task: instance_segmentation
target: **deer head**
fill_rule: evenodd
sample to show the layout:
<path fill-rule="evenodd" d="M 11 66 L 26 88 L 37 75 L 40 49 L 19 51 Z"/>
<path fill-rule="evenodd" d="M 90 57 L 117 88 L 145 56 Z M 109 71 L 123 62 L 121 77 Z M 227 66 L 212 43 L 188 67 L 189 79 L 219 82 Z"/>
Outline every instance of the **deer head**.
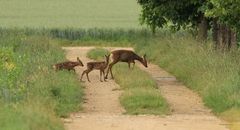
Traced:
<path fill-rule="evenodd" d="M 148 67 L 147 63 L 146 54 L 144 54 L 142 58 L 143 59 L 142 64 L 147 68 Z"/>

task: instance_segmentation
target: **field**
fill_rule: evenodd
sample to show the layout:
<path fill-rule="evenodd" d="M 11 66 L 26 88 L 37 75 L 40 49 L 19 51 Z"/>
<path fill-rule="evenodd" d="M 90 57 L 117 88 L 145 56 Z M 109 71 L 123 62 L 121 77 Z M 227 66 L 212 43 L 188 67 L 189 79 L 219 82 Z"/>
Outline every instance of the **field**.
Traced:
<path fill-rule="evenodd" d="M 142 28 L 139 24 L 138 18 L 140 13 L 140 7 L 135 0 L 102 0 L 100 1 L 92 0 L 34 0 L 0 0 L 0 23 L 1 27 L 5 27 L 12 28 L 16 27 L 25 28 L 25 27 L 32 28 L 96 28 L 123 28 L 127 29 L 132 28 Z"/>

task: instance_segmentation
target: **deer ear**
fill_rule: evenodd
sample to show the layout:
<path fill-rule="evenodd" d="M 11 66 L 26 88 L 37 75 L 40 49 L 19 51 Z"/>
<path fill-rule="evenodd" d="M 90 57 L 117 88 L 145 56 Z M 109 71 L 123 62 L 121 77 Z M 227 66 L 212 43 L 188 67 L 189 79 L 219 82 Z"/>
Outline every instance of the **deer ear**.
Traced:
<path fill-rule="evenodd" d="M 146 58 L 146 54 L 144 54 L 143 57 Z"/>

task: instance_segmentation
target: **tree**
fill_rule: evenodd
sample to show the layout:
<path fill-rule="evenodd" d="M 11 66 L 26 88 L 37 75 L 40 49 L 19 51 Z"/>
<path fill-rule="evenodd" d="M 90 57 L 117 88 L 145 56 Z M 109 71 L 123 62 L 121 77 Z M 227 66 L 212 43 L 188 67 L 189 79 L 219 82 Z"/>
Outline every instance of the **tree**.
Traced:
<path fill-rule="evenodd" d="M 198 39 L 205 40 L 207 39 L 207 31 L 212 28 L 213 32 L 213 39 L 217 45 L 223 48 L 227 47 L 229 48 L 237 44 L 237 33 L 240 28 L 240 0 L 180 0 L 182 1 L 174 0 L 138 0 L 138 3 L 142 6 L 141 23 L 145 23 L 150 26 L 154 33 L 157 28 L 161 28 L 171 22 L 171 26 L 173 30 L 178 30 L 182 27 L 190 26 L 198 29 Z M 210 27 L 207 25 L 211 25 Z"/>
<path fill-rule="evenodd" d="M 217 46 L 221 48 L 230 48 L 237 45 L 237 33 L 239 32 L 240 28 L 240 6 L 240 1 L 238 0 L 209 0 L 208 3 L 209 7 L 204 11 L 206 16 L 213 19 L 213 39 Z"/>
<path fill-rule="evenodd" d="M 169 22 L 171 22 L 171 28 L 175 30 L 179 30 L 182 27 L 190 26 L 194 28 L 198 28 L 198 37 L 203 40 L 206 40 L 207 36 L 208 24 L 208 19 L 204 16 L 204 12 L 202 12 L 202 8 L 203 6 L 206 2 L 206 0 L 180 0 L 182 1 L 176 0 L 138 0 L 138 3 L 142 6 L 141 23 L 145 23 L 150 26 L 150 27 L 154 33 L 157 28 L 161 28 L 165 25 L 168 25 Z"/>

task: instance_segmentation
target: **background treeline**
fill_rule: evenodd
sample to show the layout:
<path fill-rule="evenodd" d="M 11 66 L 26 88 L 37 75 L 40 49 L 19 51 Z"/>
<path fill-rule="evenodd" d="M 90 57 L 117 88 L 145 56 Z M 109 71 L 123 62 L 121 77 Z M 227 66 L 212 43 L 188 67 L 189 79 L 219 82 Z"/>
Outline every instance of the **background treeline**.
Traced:
<path fill-rule="evenodd" d="M 239 34 L 240 28 L 240 16 L 239 18 L 240 12 L 240 0 L 180 0 L 182 1 L 174 0 L 169 1 L 165 0 L 138 0 L 138 3 L 142 6 L 142 10 L 141 19 L 142 23 L 145 23 L 150 26 L 153 32 L 158 28 L 162 28 L 169 25 L 172 29 L 177 30 L 188 28 L 195 29 L 198 34 L 197 38 L 202 41 L 206 41 L 208 36 L 208 31 L 212 31 L 212 38 L 214 42 L 216 47 L 224 49 L 228 49 L 237 45 L 237 34 Z"/>

